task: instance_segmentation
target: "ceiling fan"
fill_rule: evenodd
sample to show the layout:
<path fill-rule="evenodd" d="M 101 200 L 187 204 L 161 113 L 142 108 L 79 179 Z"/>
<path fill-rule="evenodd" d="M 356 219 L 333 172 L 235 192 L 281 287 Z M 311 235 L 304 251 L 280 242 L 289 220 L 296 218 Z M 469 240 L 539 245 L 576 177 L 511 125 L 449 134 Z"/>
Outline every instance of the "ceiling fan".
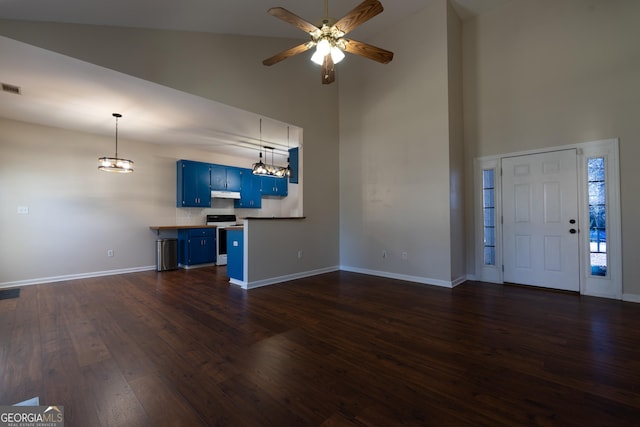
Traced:
<path fill-rule="evenodd" d="M 393 52 L 382 49 L 369 44 L 343 37 L 358 26 L 382 12 L 383 8 L 380 2 L 376 0 L 365 0 L 339 20 L 328 17 L 328 0 L 325 0 L 325 16 L 319 25 L 314 25 L 282 7 L 275 7 L 268 10 L 269 14 L 297 27 L 310 35 L 311 40 L 302 44 L 281 52 L 262 61 L 264 65 L 270 66 L 290 57 L 304 52 L 316 46 L 316 51 L 310 60 L 322 66 L 322 84 L 329 84 L 335 81 L 335 72 L 334 65 L 342 60 L 345 56 L 343 51 L 361 56 L 385 64 L 393 60 Z"/>

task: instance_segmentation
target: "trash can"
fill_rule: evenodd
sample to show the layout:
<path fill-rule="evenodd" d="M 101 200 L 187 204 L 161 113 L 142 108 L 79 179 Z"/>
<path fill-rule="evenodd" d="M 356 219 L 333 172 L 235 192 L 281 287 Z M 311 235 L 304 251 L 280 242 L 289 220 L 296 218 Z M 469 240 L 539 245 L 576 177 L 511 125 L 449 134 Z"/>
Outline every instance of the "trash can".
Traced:
<path fill-rule="evenodd" d="M 161 271 L 174 270 L 178 268 L 178 240 L 174 238 L 170 238 L 166 239 L 159 239 L 156 241 L 157 261 L 157 271 Z"/>

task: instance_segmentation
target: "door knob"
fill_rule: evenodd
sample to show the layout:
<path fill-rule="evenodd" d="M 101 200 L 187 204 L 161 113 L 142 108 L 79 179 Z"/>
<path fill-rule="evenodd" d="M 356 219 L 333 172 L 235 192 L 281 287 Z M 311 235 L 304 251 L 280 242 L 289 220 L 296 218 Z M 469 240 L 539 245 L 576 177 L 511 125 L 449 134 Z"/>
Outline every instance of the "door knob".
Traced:
<path fill-rule="evenodd" d="M 577 230 L 572 228 L 573 229 L 571 229 L 568 231 L 572 234 L 574 234 L 578 231 Z"/>
<path fill-rule="evenodd" d="M 570 219 L 569 222 L 571 224 L 575 224 L 576 222 L 576 220 L 574 219 Z"/>

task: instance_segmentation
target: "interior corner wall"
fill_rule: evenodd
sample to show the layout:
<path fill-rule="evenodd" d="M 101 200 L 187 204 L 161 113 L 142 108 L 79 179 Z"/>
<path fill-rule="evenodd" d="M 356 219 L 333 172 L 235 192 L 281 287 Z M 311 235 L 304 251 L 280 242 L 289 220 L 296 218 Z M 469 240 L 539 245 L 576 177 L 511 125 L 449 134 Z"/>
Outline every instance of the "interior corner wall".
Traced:
<path fill-rule="evenodd" d="M 371 43 L 394 52 L 394 61 L 384 65 L 361 58 L 351 56 L 337 67 L 340 105 L 340 263 L 344 268 L 436 283 L 451 283 L 451 266 L 450 201 L 447 40 L 447 0 L 434 0 L 426 8 L 377 36 Z"/>
<path fill-rule="evenodd" d="M 465 198 L 465 166 L 464 157 L 463 114 L 462 59 L 462 22 L 449 1 L 447 1 L 447 59 L 448 75 L 449 137 L 450 189 L 450 230 L 451 252 L 451 278 L 456 283 L 464 281 L 467 275 L 466 266 L 466 257 Z"/>
<path fill-rule="evenodd" d="M 314 257 L 305 264 L 311 271 L 337 267 L 339 260 L 338 112 L 338 85 L 321 85 L 318 70 L 303 54 L 271 67 L 263 67 L 261 60 L 291 46 L 293 41 L 286 39 L 218 35 L 214 34 L 83 25 L 0 20 L 1 35 L 179 90 L 299 126 L 304 129 L 304 214 L 307 218 L 301 232 L 289 237 L 303 243 L 314 242 Z M 121 178 L 112 176 L 108 184 L 100 181 L 100 188 L 92 188 L 88 185 L 95 182 L 95 161 L 91 161 L 90 171 L 83 168 L 84 164 L 74 158 L 76 150 L 62 151 L 70 156 L 70 162 L 78 166 L 75 174 L 62 173 L 50 168 L 48 179 L 37 169 L 36 175 L 60 184 L 61 192 L 68 180 L 78 185 L 85 181 L 85 187 L 67 199 L 68 206 L 83 206 L 92 200 L 105 211 L 76 222 L 78 226 L 61 241 L 56 239 L 44 228 L 39 228 L 38 240 L 16 238 L 17 242 L 4 242 L 3 247 L 15 248 L 15 244 L 22 245 L 21 253 L 28 254 L 30 245 L 41 245 L 51 248 L 69 243 L 69 239 L 82 239 L 89 248 L 96 220 L 112 211 L 132 189 L 108 187 Z M 133 205 L 141 217 L 131 220 L 138 231 L 121 235 L 126 241 L 134 241 L 144 234 L 143 245 L 148 245 L 149 225 L 160 225 L 156 216 L 150 215 L 147 206 L 155 206 L 159 203 L 168 204 L 175 210 L 175 182 L 167 183 L 165 188 L 136 193 L 141 198 Z M 69 269 L 62 271 L 52 265 L 53 261 L 44 256 L 30 262 L 50 265 L 50 272 L 13 266 L 18 273 L 0 281 L 33 279 L 35 274 L 49 276 L 91 271 L 109 271 L 115 264 L 105 256 L 78 267 L 79 260 L 68 259 Z M 29 125 L 25 138 L 39 137 L 41 144 L 50 144 L 50 149 L 70 138 L 79 142 L 81 138 L 72 133 L 68 137 L 58 130 L 51 130 L 61 138 L 54 140 Z M 2 168 L 0 189 L 22 177 L 18 171 Z M 16 206 L 4 204 L 0 224 L 15 220 Z M 149 247 L 149 255 L 142 259 L 137 256 L 136 268 L 148 265 L 154 249 Z M 37 192 L 33 197 L 44 200 L 56 197 L 44 192 Z M 175 165 L 154 163 L 154 167 L 170 167 L 170 173 L 175 174 Z M 47 151 L 31 150 L 39 162 Z M 3 126 L 0 130 L 0 138 L 7 138 L 8 129 Z M 145 169 L 139 158 L 134 158 L 137 169 Z M 136 169 L 134 180 L 143 179 Z M 26 235 L 31 236 L 33 230 L 27 229 Z M 152 175 L 166 172 L 154 171 Z M 45 209 L 54 209 L 52 204 Z"/>
<path fill-rule="evenodd" d="M 640 179 L 640 169 L 634 163 L 640 156 L 640 128 L 637 124 L 640 107 L 640 57 L 638 53 L 640 2 L 633 0 L 590 1 L 578 0 L 541 0 L 535 1 L 513 0 L 495 11 L 463 22 L 463 35 L 465 148 L 467 167 L 472 166 L 473 158 L 613 138 L 620 139 L 620 167 L 623 250 L 623 290 L 625 294 L 640 295 L 640 265 L 636 260 L 640 258 L 640 194 L 635 188 Z M 473 188 L 471 179 L 467 179 L 468 226 L 473 224 Z M 473 244 L 468 244 L 470 261 L 474 259 Z"/>

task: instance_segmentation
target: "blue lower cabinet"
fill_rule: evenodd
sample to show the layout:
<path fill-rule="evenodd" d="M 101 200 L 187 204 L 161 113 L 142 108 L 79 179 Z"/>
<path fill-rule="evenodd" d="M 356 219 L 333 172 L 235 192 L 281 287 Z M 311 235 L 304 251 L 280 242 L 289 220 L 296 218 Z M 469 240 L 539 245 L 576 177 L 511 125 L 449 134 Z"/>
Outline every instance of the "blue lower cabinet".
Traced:
<path fill-rule="evenodd" d="M 182 229 L 178 230 L 179 250 L 179 261 L 182 266 L 189 266 L 203 264 L 215 263 L 216 259 L 216 240 L 214 228 Z"/>
<path fill-rule="evenodd" d="M 243 229 L 227 229 L 227 274 L 229 278 L 241 281 L 243 280 L 244 266 L 243 260 L 244 254 Z"/>

